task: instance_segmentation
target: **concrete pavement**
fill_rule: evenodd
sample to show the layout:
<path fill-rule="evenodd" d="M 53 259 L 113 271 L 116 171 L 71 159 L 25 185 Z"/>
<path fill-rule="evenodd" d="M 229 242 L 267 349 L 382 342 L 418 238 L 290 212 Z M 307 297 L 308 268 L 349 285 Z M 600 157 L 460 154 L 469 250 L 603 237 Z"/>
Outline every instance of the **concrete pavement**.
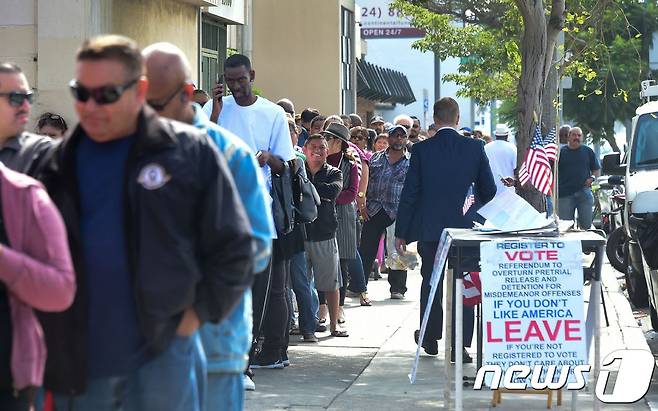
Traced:
<path fill-rule="evenodd" d="M 291 366 L 283 370 L 256 370 L 256 391 L 247 393 L 246 410 L 286 409 L 291 410 L 405 410 L 446 408 L 443 398 L 443 360 L 442 341 L 438 342 L 440 355 L 433 357 L 422 354 L 416 384 L 410 385 L 408 378 L 416 348 L 413 338 L 413 331 L 418 328 L 420 276 L 419 271 L 409 272 L 406 300 L 390 300 L 386 278 L 369 282 L 369 294 L 374 303 L 372 307 L 360 307 L 357 299 L 347 299 L 346 310 L 348 338 L 331 338 L 328 333 L 319 333 L 319 344 L 301 342 L 300 336 L 292 336 L 289 352 Z M 643 331 L 634 316 L 629 303 L 619 286 L 616 272 L 606 263 L 603 279 L 604 296 L 610 324 L 601 330 L 601 355 L 623 348 L 649 349 Z M 491 409 L 492 391 L 475 391 L 471 388 L 464 388 L 464 410 L 546 410 L 546 395 L 503 394 L 502 404 Z M 572 405 L 572 393 L 565 392 L 561 409 L 593 409 L 592 392 L 587 388 L 576 396 L 576 403 Z M 603 410 L 649 410 L 644 399 L 632 405 L 600 405 Z M 476 372 L 474 364 L 465 364 L 464 375 L 474 376 Z M 474 348 L 469 350 L 475 358 Z M 600 322 L 605 326 L 603 317 Z"/>

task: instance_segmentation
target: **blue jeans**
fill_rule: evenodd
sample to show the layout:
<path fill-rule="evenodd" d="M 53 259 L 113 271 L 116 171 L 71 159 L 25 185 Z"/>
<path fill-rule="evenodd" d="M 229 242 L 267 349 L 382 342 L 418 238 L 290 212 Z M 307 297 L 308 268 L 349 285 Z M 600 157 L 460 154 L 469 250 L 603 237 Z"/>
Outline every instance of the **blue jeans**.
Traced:
<path fill-rule="evenodd" d="M 593 210 L 594 200 L 592 192 L 589 187 L 584 187 L 584 188 L 571 195 L 560 197 L 558 203 L 558 214 L 561 220 L 574 220 L 575 210 L 578 210 L 578 220 L 579 228 L 586 230 L 591 227 L 593 218 Z"/>
<path fill-rule="evenodd" d="M 307 275 L 306 257 L 303 251 L 292 256 L 290 264 L 290 273 L 292 288 L 295 294 L 297 300 L 299 313 L 299 327 L 302 334 L 309 334 L 315 332 L 316 326 L 315 312 L 313 310 L 313 298 L 311 288 L 311 284 Z"/>
<path fill-rule="evenodd" d="M 218 373 L 208 372 L 208 383 L 209 389 L 207 397 L 207 411 L 241 411 L 244 407 L 244 377 L 243 373 Z"/>
<path fill-rule="evenodd" d="M 349 290 L 358 293 L 366 292 L 367 288 L 364 270 L 363 269 L 363 265 L 359 251 L 357 251 L 355 258 L 348 260 L 347 265 L 348 270 L 350 279 L 349 282 Z"/>
<path fill-rule="evenodd" d="M 88 382 L 87 390 L 84 394 L 77 396 L 55 395 L 55 402 L 57 410 L 94 411 L 157 411 L 161 410 L 192 411 L 200 411 L 199 394 L 195 370 L 195 362 L 198 334 L 189 337 L 175 336 L 165 351 L 128 375 L 94 379 Z"/>

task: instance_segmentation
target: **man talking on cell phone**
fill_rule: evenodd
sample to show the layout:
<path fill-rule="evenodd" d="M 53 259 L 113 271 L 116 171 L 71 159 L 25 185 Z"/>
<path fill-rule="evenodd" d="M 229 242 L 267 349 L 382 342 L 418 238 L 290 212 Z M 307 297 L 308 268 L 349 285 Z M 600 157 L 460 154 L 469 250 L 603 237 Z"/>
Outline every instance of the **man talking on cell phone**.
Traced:
<path fill-rule="evenodd" d="M 248 57 L 236 53 L 226 60 L 223 76 L 224 83 L 218 83 L 213 89 L 213 98 L 204 105 L 204 110 L 211 120 L 232 132 L 240 138 L 252 149 L 263 172 L 268 190 L 272 188 L 272 173 L 279 174 L 284 171 L 284 163 L 296 158 L 284 110 L 279 106 L 268 100 L 253 93 L 252 87 L 255 75 Z M 273 253 L 269 275 L 257 275 L 253 287 L 254 336 L 257 337 L 262 324 L 266 342 L 263 346 L 263 350 L 273 354 L 257 361 L 253 356 L 250 360 L 252 366 L 263 368 L 282 368 L 286 358 L 279 358 L 278 351 L 284 349 L 288 316 L 288 307 L 285 295 L 290 260 L 285 258 L 282 245 L 274 234 Z M 225 85 L 231 91 L 231 96 L 224 96 Z M 263 315 L 264 306 L 268 311 Z"/>

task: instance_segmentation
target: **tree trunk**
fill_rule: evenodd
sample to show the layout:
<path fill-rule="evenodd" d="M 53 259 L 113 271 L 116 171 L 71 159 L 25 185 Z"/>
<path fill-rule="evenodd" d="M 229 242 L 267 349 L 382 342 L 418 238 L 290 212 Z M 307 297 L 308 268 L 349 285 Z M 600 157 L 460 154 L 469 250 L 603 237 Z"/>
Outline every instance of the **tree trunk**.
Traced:
<path fill-rule="evenodd" d="M 621 153 L 621 151 L 616 141 L 615 137 L 614 128 L 614 124 L 605 127 L 605 132 L 604 136 L 605 140 L 609 143 L 613 151 L 616 152 Z"/>
<path fill-rule="evenodd" d="M 546 43 L 547 39 L 545 11 L 542 1 L 522 0 L 516 0 L 523 19 L 524 27 L 521 43 L 521 75 L 517 90 L 517 115 L 518 121 L 517 140 L 517 165 L 521 165 L 525 159 L 535 119 L 541 119 L 541 98 L 544 81 L 544 62 L 546 51 Z M 542 194 L 534 188 L 530 183 L 519 189 L 518 194 L 531 204 L 539 211 L 545 210 L 545 200 Z"/>
<path fill-rule="evenodd" d="M 544 98 L 550 98 L 550 102 L 544 102 L 551 105 L 557 91 L 557 81 L 548 85 L 546 81 L 551 70 L 554 50 L 557 35 L 561 29 L 564 21 L 564 0 L 553 0 L 549 19 L 547 23 L 544 1 L 539 0 L 515 0 L 525 25 L 521 41 L 521 75 L 518 86 L 517 100 L 518 104 L 517 113 L 518 120 L 517 141 L 517 164 L 521 165 L 525 159 L 530 140 L 533 133 L 535 122 L 542 120 L 542 102 Z M 539 211 L 545 211 L 545 196 L 533 187 L 527 185 L 519 190 L 519 194 Z M 544 90 L 547 85 L 552 91 L 544 95 Z M 549 122 L 555 125 L 555 121 L 549 113 Z"/>

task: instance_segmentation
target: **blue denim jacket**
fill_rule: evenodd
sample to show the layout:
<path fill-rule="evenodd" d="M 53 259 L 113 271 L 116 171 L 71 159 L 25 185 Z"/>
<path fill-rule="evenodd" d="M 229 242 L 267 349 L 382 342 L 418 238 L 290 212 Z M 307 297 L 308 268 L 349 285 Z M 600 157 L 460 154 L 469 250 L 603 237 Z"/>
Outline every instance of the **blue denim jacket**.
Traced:
<path fill-rule="evenodd" d="M 271 252 L 271 241 L 274 231 L 266 186 L 254 155 L 249 147 L 238 137 L 227 130 L 210 121 L 199 105 L 195 105 L 194 127 L 206 130 L 208 135 L 215 143 L 226 159 L 252 227 L 254 242 L 254 272 L 263 271 L 267 266 Z M 219 324 L 206 324 L 202 326 L 200 333 L 208 364 L 208 372 L 242 373 L 247 365 L 252 333 L 252 314 L 251 291 L 247 291 L 238 305 L 230 316 Z"/>

